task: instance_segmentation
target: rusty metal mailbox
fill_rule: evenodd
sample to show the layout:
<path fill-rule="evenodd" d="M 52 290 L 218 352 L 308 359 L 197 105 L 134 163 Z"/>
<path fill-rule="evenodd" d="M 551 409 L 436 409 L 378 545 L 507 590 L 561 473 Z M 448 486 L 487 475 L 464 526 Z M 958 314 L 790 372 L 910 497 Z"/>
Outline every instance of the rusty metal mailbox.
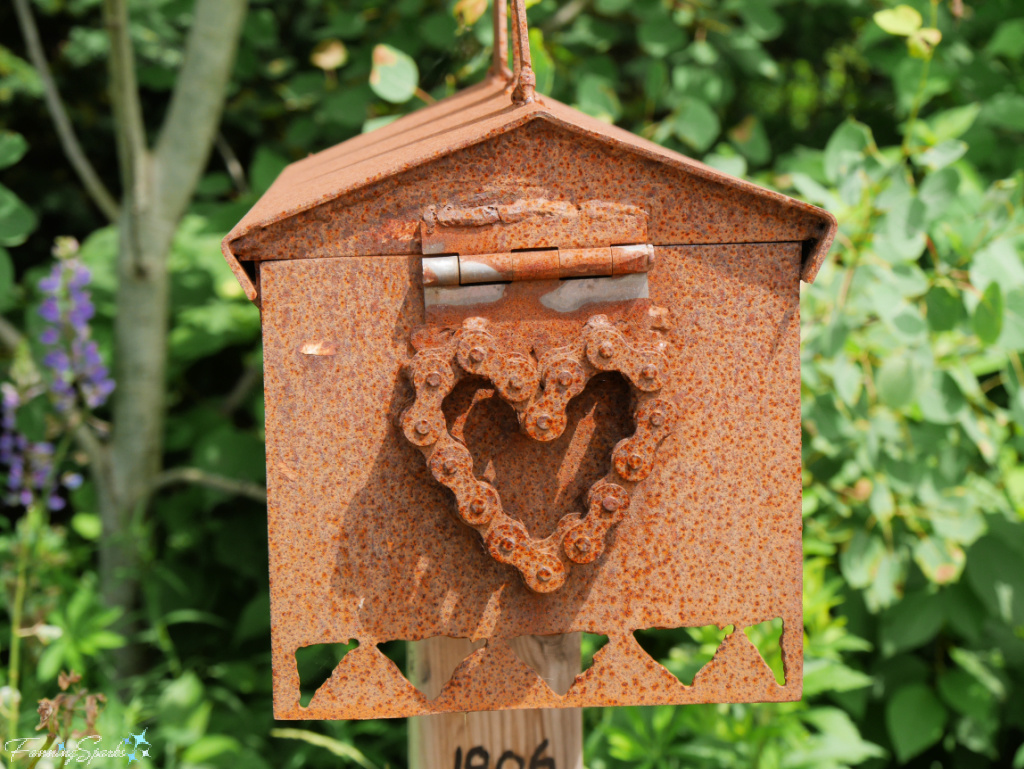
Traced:
<path fill-rule="evenodd" d="M 513 15 L 514 73 L 498 57 L 488 81 L 290 166 L 223 242 L 225 257 L 250 298 L 261 306 L 264 342 L 274 700 L 276 718 L 373 718 L 485 709 L 794 700 L 802 687 L 799 283 L 812 280 L 834 237 L 835 220 L 824 211 L 731 177 L 533 92 L 521 8 Z M 563 694 L 556 692 L 511 651 L 510 638 L 580 631 L 605 635 L 609 642 Z M 484 639 L 433 700 L 416 688 L 378 648 L 383 642 L 437 637 Z M 733 625 L 734 629 L 688 686 L 643 651 L 632 634 L 640 629 Z M 305 707 L 300 706 L 295 652 L 302 646 L 359 640 Z M 781 617 L 785 683 L 779 684 L 741 629 Z"/>

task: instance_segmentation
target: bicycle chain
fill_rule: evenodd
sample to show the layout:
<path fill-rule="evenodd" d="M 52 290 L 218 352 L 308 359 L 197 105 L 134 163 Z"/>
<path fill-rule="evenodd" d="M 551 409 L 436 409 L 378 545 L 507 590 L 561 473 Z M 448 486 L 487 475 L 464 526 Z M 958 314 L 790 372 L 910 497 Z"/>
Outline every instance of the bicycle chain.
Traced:
<path fill-rule="evenodd" d="M 415 390 L 415 401 L 401 414 L 400 425 L 407 439 L 421 450 L 435 479 L 454 493 L 459 519 L 478 532 L 494 560 L 516 567 L 531 590 L 543 594 L 560 588 L 573 564 L 591 563 L 605 551 L 607 533 L 628 514 L 633 488 L 653 472 L 656 449 L 669 432 L 676 417 L 674 404 L 656 396 L 668 380 L 667 358 L 653 345 L 634 346 L 603 314 L 588 319 L 577 341 L 544 353 L 538 361 L 521 353 L 505 351 L 482 318 L 470 318 L 444 343 L 419 350 L 404 369 Z M 556 440 L 567 427 L 566 407 L 594 375 L 616 370 L 626 377 L 634 398 L 635 433 L 614 446 L 611 471 L 588 490 L 586 516 L 574 512 L 561 518 L 554 533 L 545 539 L 533 539 L 523 523 L 505 514 L 498 492 L 491 484 L 474 476 L 470 450 L 448 432 L 441 403 L 463 376 L 481 376 L 492 382 L 500 395 L 514 408 L 521 426 L 530 437 L 540 441 Z"/>

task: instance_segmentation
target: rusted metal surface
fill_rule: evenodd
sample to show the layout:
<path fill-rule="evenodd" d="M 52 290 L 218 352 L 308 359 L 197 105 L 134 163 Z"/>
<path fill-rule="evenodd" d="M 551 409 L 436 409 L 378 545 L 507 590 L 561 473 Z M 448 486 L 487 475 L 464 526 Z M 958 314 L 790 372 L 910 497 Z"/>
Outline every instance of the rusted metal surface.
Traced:
<path fill-rule="evenodd" d="M 648 272 L 654 257 L 654 247 L 648 243 L 580 249 L 554 249 L 484 254 L 475 254 L 426 257 L 422 260 L 422 278 L 424 288 L 533 280 L 546 280 L 577 277 L 622 275 Z"/>
<path fill-rule="evenodd" d="M 263 314 L 275 716 L 282 719 L 394 717 L 465 710 L 795 700 L 802 688 L 799 281 L 813 279 L 835 232 L 835 220 L 822 210 L 737 180 L 532 92 L 520 3 L 512 40 L 519 48 L 512 77 L 498 55 L 489 81 L 289 167 L 224 241 L 225 257 Z M 581 632 L 606 634 L 608 642 L 565 692 L 556 692 L 513 652 L 513 638 Z M 436 637 L 483 640 L 432 698 L 417 690 L 378 648 L 384 642 Z M 734 625 L 713 659 L 686 686 L 644 652 L 633 635 L 639 629 Z M 295 652 L 303 646 L 359 640 L 305 707 L 300 706 Z M 779 684 L 742 629 L 781 617 L 785 684 Z"/>
<path fill-rule="evenodd" d="M 531 104 L 513 105 L 506 80 L 494 78 L 371 132 L 292 164 L 224 240 L 224 253 L 249 297 L 258 301 L 259 291 L 243 264 L 267 260 L 434 253 L 492 253 L 524 248 L 582 248 L 637 242 L 659 245 L 802 241 L 806 245 L 801 277 L 812 281 L 835 233 L 835 220 L 823 210 L 725 174 L 538 94 Z M 473 209 L 544 198 L 580 207 L 587 202 L 643 209 L 647 233 L 624 233 L 620 240 L 595 217 L 580 228 L 581 216 L 520 232 L 521 224 L 500 222 L 484 226 L 435 228 L 453 247 L 433 243 L 424 216 L 431 206 Z"/>
<path fill-rule="evenodd" d="M 424 212 L 420 235 L 423 254 L 440 254 L 447 253 L 476 254 L 530 247 L 521 244 L 536 242 L 554 245 L 569 243 L 591 246 L 646 242 L 648 214 L 642 207 L 613 201 L 590 199 L 577 204 L 567 201 L 550 201 L 542 199 L 464 208 L 446 206 L 440 209 L 430 205 Z"/>

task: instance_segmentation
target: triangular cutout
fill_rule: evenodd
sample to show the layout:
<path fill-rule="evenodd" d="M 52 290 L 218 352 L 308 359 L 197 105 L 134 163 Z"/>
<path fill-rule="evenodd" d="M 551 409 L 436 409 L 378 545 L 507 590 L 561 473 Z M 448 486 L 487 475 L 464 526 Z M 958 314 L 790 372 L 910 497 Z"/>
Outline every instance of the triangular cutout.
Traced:
<path fill-rule="evenodd" d="M 425 698 L 403 675 L 399 668 L 375 646 L 363 645 L 346 655 L 334 670 L 330 678 L 317 690 L 304 714 L 307 718 L 327 718 L 336 719 L 359 718 L 392 718 L 422 711 L 426 704 Z"/>
<path fill-rule="evenodd" d="M 435 701 L 435 705 L 440 709 L 460 711 L 539 707 L 550 703 L 551 691 L 532 668 L 522 661 L 504 639 L 491 639 L 485 647 L 474 652 L 459 664 L 451 678 L 445 685 Z"/>
<path fill-rule="evenodd" d="M 294 651 L 300 684 L 300 706 L 307 707 L 317 690 L 327 681 L 338 664 L 359 645 L 357 640 L 353 639 L 346 644 L 340 643 L 316 644 L 301 647 Z"/>
<path fill-rule="evenodd" d="M 533 670 L 556 695 L 563 696 L 573 684 L 581 668 L 581 636 L 590 634 L 571 633 L 554 635 L 530 635 L 508 639 L 509 647 L 519 659 Z M 608 639 L 604 636 L 590 636 L 595 638 Z"/>
<path fill-rule="evenodd" d="M 660 664 L 686 686 L 692 685 L 696 673 L 711 660 L 727 635 L 734 631 L 732 624 L 721 628 L 715 625 L 700 626 L 702 627 L 668 629 L 656 628 L 634 631 L 634 637 L 638 644 L 649 656 Z"/>
<path fill-rule="evenodd" d="M 715 654 L 713 659 L 695 675 L 693 685 L 702 701 L 725 703 L 760 701 L 769 701 L 776 699 L 781 689 L 775 680 L 774 674 L 744 632 L 733 632 L 727 636 Z"/>
<path fill-rule="evenodd" d="M 595 706 L 616 705 L 628 700 L 637 704 L 657 704 L 663 702 L 681 702 L 687 700 L 687 690 L 672 674 L 648 655 L 637 643 L 633 635 L 611 636 L 610 642 L 597 651 L 593 660 L 593 666 L 579 675 L 567 696 L 567 700 Z"/>
<path fill-rule="evenodd" d="M 781 646 L 781 640 L 784 628 L 783 619 L 780 617 L 744 628 L 744 632 L 758 651 L 762 658 L 772 671 L 776 681 L 780 685 L 785 685 L 786 681 Z"/>
<path fill-rule="evenodd" d="M 455 670 L 471 655 L 485 645 L 483 640 L 473 641 L 466 638 L 454 638 L 439 636 L 416 641 L 409 641 L 405 643 L 406 664 L 404 668 L 408 678 L 425 697 L 432 700 L 437 698 L 446 684 L 450 681 Z M 395 660 L 395 657 L 389 654 L 390 659 Z M 393 644 L 385 644 L 384 647 L 389 647 Z"/>
<path fill-rule="evenodd" d="M 581 662 L 580 671 L 584 672 L 593 666 L 596 654 L 609 643 L 609 639 L 607 635 L 588 633 L 585 632 L 581 634 Z"/>

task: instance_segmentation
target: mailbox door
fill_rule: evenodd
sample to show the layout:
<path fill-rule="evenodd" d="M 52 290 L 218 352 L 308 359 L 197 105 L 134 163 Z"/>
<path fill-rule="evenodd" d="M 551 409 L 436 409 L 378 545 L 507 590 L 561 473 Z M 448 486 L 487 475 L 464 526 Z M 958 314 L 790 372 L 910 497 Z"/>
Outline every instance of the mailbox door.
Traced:
<path fill-rule="evenodd" d="M 421 256 L 394 256 L 268 261 L 260 265 L 264 336 L 271 593 L 276 718 L 378 718 L 464 710 L 799 699 L 802 675 L 799 356 L 799 283 L 801 243 L 658 247 L 643 289 L 628 297 L 552 307 L 539 298 L 566 289 L 567 280 L 529 286 L 503 285 L 498 300 L 428 307 L 423 294 Z M 434 474 L 420 450 L 402 435 L 402 416 L 417 394 L 404 373 L 419 349 L 471 318 L 483 318 L 522 355 L 577 336 L 594 314 L 627 323 L 656 313 L 677 421 L 659 446 L 654 469 L 632 492 L 628 513 L 609 529 L 600 558 L 573 566 L 558 589 L 544 594 L 528 588 L 519 570 L 492 557 L 479 533 L 459 518 L 456 497 Z M 589 515 L 583 496 L 610 468 L 611 454 L 636 429 L 629 377 L 610 370 L 593 377 L 566 409 L 567 427 L 559 439 L 542 443 L 524 434 L 514 409 L 488 380 L 468 377 L 444 399 L 445 429 L 469 447 L 474 477 L 486 480 L 500 493 L 504 510 L 537 538 L 550 537 L 568 514 Z M 564 695 L 555 693 L 508 647 L 511 637 L 578 631 L 607 635 L 607 645 Z M 379 650 L 380 643 L 435 636 L 486 639 L 433 700 L 419 692 Z M 681 682 L 645 653 L 632 634 L 640 629 L 733 625 L 714 660 L 690 682 Z M 300 707 L 295 652 L 301 646 L 359 640 L 306 708 Z M 781 617 L 785 683 L 779 684 L 742 629 Z"/>

